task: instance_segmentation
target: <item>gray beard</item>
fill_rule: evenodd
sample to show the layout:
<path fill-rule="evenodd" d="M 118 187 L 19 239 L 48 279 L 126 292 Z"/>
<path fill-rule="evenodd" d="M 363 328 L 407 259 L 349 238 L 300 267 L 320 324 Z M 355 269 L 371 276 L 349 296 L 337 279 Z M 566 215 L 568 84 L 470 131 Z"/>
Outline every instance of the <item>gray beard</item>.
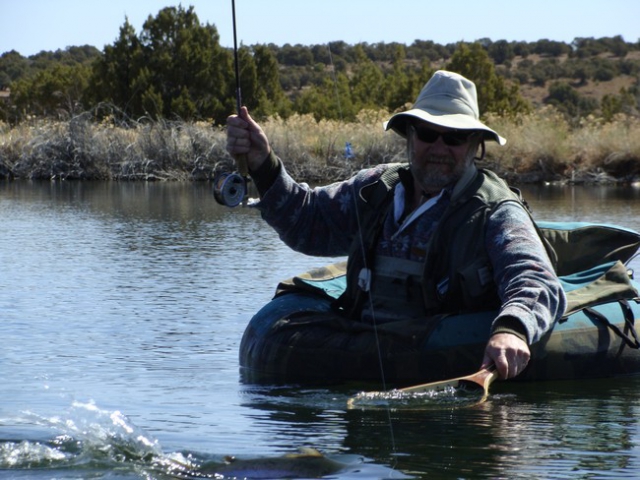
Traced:
<path fill-rule="evenodd" d="M 454 170 L 447 174 L 435 171 L 427 164 L 425 167 L 416 167 L 412 161 L 411 170 L 414 178 L 425 191 L 438 191 L 458 181 L 462 176 L 468 167 L 467 163 L 458 165 Z M 453 165 L 453 160 L 447 157 L 438 157 L 433 159 L 427 158 L 427 162 L 431 161 L 441 163 L 448 165 Z"/>

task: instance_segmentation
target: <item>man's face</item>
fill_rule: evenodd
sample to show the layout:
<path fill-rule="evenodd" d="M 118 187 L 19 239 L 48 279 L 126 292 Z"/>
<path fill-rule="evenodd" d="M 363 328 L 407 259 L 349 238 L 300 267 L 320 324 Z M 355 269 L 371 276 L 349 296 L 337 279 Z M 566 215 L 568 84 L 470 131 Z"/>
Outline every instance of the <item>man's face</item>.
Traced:
<path fill-rule="evenodd" d="M 418 188 L 427 193 L 434 193 L 451 184 L 455 183 L 471 165 L 478 146 L 479 138 L 476 132 L 470 131 L 449 129 L 425 122 L 415 120 L 415 123 L 410 123 L 407 128 L 408 151 L 410 166 Z"/>

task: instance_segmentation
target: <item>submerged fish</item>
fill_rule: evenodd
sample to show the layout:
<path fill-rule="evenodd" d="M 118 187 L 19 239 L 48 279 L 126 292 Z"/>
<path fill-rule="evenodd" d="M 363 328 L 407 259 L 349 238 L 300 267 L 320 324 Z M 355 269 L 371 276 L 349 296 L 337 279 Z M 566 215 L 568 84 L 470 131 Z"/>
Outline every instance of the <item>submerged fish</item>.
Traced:
<path fill-rule="evenodd" d="M 237 459 L 233 457 L 225 457 L 225 464 L 204 464 L 197 470 L 204 474 L 214 474 L 215 478 L 244 479 L 259 480 L 290 478 L 318 478 L 338 472 L 347 466 L 336 461 L 329 459 L 313 448 L 301 448 L 299 452 L 276 457 L 272 457 L 249 459 Z"/>

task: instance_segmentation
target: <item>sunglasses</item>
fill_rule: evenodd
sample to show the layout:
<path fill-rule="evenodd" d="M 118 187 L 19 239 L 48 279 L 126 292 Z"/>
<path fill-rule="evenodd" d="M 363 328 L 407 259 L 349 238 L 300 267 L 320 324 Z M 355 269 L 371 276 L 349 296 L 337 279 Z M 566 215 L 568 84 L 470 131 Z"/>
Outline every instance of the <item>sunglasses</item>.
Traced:
<path fill-rule="evenodd" d="M 439 132 L 435 130 L 423 127 L 418 129 L 414 125 L 410 125 L 410 127 L 420 141 L 427 143 L 435 143 L 441 136 L 444 143 L 449 146 L 460 146 L 468 142 L 469 138 L 474 135 L 475 131 L 458 131 L 458 130 L 443 132 Z"/>

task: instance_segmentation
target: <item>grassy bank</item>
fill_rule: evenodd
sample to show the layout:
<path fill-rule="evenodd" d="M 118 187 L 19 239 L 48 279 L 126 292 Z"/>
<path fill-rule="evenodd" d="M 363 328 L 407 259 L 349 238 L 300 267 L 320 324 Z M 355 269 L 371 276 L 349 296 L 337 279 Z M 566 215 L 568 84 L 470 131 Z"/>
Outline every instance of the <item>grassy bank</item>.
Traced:
<path fill-rule="evenodd" d="M 210 180 L 217 171 L 233 170 L 233 163 L 225 152 L 225 130 L 205 123 L 167 122 L 143 123 L 126 129 L 109 121 L 97 124 L 82 115 L 65 122 L 54 122 L 36 119 L 13 128 L 0 124 L 0 178 L 115 180 Z M 608 123 L 589 117 L 574 127 L 552 109 L 544 109 L 520 119 L 490 118 L 486 121 L 509 141 L 502 149 L 489 142 L 483 165 L 493 169 L 514 183 L 526 183 L 546 181 L 603 182 L 640 182 L 640 118 L 621 116 Z M 284 159 L 288 169 L 299 181 L 322 182 L 345 178 L 363 166 L 404 160 L 404 142 L 396 135 L 382 130 L 382 122 L 388 118 L 388 112 L 361 112 L 357 122 L 316 121 L 310 116 L 295 116 L 286 120 L 271 119 L 262 123 L 275 151 Z M 350 142 L 355 156 L 345 160 L 345 142 Z"/>

